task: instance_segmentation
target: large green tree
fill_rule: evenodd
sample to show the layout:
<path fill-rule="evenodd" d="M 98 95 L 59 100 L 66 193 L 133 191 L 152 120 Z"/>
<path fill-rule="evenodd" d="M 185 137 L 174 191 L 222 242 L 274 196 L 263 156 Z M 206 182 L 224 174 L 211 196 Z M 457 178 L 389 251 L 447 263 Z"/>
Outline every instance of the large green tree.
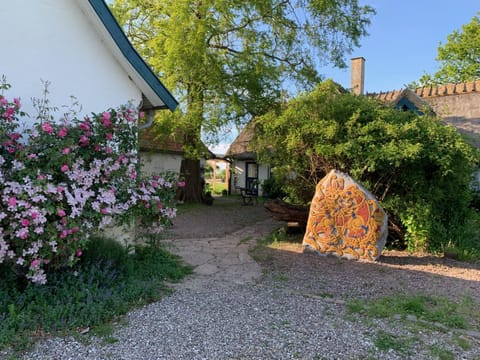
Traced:
<path fill-rule="evenodd" d="M 477 14 L 469 23 L 464 25 L 461 30 L 456 30 L 447 37 L 447 42 L 443 45 L 442 43 L 438 48 L 438 54 L 436 60 L 441 63 L 439 70 L 433 74 L 425 74 L 420 80 L 421 85 L 437 85 L 451 83 L 459 83 L 479 79 L 480 77 L 480 19 Z"/>
<path fill-rule="evenodd" d="M 345 55 L 359 45 L 359 40 L 364 36 L 374 10 L 368 6 L 360 6 L 357 0 L 122 0 L 115 0 L 111 7 L 118 20 L 135 46 L 181 103 L 180 110 L 173 115 L 163 114 L 157 116 L 159 126 L 173 125 L 181 130 L 172 132 L 184 136 L 186 156 L 181 169 L 187 184 L 181 197 L 187 201 L 199 201 L 201 196 L 201 189 L 199 185 L 199 158 L 202 154 L 201 133 L 215 135 L 219 130 L 233 123 L 240 124 L 257 115 L 263 114 L 279 99 L 286 84 L 302 89 L 308 88 L 319 80 L 318 66 L 329 63 L 341 67 L 345 66 Z"/>

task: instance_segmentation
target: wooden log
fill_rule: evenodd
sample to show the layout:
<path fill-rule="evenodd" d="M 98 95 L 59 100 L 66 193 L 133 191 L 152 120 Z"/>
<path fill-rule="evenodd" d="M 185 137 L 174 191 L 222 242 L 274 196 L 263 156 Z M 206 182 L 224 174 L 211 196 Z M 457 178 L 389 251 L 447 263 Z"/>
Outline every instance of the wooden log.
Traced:
<path fill-rule="evenodd" d="M 289 204 L 279 199 L 265 201 L 264 207 L 270 214 L 273 218 L 279 221 L 293 222 L 297 222 L 301 228 L 306 226 L 308 219 L 309 211 L 309 207 Z"/>

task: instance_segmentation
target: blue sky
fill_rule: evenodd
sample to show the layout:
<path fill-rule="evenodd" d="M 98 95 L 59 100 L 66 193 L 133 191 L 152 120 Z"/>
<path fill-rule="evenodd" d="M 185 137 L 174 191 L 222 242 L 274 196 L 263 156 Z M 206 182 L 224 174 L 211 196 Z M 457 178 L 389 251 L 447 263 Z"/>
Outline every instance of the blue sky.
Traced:
<path fill-rule="evenodd" d="M 368 29 L 369 36 L 361 39 L 361 47 L 354 50 L 352 54 L 347 55 L 347 59 L 363 56 L 366 60 L 365 67 L 365 92 L 372 92 L 388 91 L 403 88 L 412 81 L 417 81 L 425 73 L 433 73 L 439 68 L 436 61 L 437 51 L 440 42 L 445 43 L 448 35 L 455 30 L 460 30 L 463 25 L 469 23 L 474 16 L 480 11 L 480 0 L 404 0 L 400 1 L 386 0 L 360 0 L 360 4 L 368 4 L 376 9 L 376 15 L 372 17 L 371 25 Z M 350 88 L 350 69 L 337 69 L 325 67 L 318 70 L 327 78 L 331 78 L 346 88 Z M 232 132 L 220 145 L 210 147 L 216 153 L 223 154 L 237 133 Z"/>
<path fill-rule="evenodd" d="M 365 91 L 370 92 L 378 92 L 403 88 L 407 84 L 418 79 L 425 73 L 432 73 L 437 70 L 438 64 L 435 60 L 439 43 L 445 43 L 448 35 L 470 21 L 480 10 L 480 0 L 404 0 L 400 1 L 384 0 L 361 0 L 361 4 L 368 4 L 376 9 L 376 14 L 372 19 L 369 29 L 369 36 L 361 40 L 361 47 L 355 50 L 349 58 L 362 56 L 366 59 L 365 68 Z M 346 88 L 350 88 L 350 69 L 341 70 L 335 69 L 320 69 L 326 77 L 334 79 Z"/>

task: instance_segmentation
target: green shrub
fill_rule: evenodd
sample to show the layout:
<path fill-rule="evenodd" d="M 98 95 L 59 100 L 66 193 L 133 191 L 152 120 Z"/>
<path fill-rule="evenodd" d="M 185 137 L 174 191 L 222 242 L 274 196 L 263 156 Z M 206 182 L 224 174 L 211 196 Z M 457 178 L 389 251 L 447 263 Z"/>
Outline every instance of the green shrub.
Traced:
<path fill-rule="evenodd" d="M 480 248 L 479 237 L 472 230 L 467 240 L 465 228 L 472 229 L 477 216 L 470 206 L 472 198 L 471 176 L 478 162 L 478 151 L 468 144 L 453 127 L 447 126 L 433 116 L 400 111 L 373 99 L 342 92 L 333 82 L 325 82 L 311 92 L 291 101 L 285 106 L 257 119 L 255 141 L 259 161 L 269 163 L 284 184 L 283 188 L 293 202 L 306 204 L 312 199 L 316 184 L 333 168 L 350 174 L 374 194 L 381 202 L 393 224 L 399 229 L 405 245 L 411 250 L 439 251 L 449 244 Z"/>
<path fill-rule="evenodd" d="M 276 177 L 272 175 L 270 178 L 264 180 L 262 184 L 262 189 L 264 196 L 265 197 L 271 199 L 277 199 L 277 198 L 281 199 L 286 196 L 285 192 L 282 188 L 282 184 L 278 181 Z"/>
<path fill-rule="evenodd" d="M 173 255 L 158 247 L 136 247 L 134 252 L 129 252 L 128 249 L 111 239 L 96 238 L 91 240 L 90 246 L 85 252 L 80 262 L 73 267 L 67 267 L 48 273 L 48 282 L 41 286 L 27 282 L 24 288 L 18 288 L 15 274 L 4 264 L 0 264 L 0 320 L 2 325 L 0 329 L 0 349 L 5 347 L 22 348 L 28 343 L 30 337 L 36 333 L 54 333 L 71 330 L 81 327 L 94 327 L 105 323 L 117 316 L 124 314 L 133 307 L 157 300 L 168 290 L 163 281 L 179 282 L 192 268 L 181 265 L 179 257 Z"/>

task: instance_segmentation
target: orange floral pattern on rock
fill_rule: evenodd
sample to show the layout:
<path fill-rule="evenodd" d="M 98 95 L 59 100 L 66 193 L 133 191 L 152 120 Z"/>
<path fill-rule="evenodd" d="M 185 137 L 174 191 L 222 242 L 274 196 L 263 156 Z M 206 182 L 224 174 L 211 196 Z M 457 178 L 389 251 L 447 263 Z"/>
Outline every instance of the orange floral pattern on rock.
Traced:
<path fill-rule="evenodd" d="M 311 247 L 322 254 L 335 254 L 340 257 L 346 257 L 365 260 L 373 260 L 379 257 L 377 243 L 380 236 L 385 214 L 374 199 L 367 199 L 365 194 L 355 183 L 345 187 L 343 178 L 332 175 L 319 182 L 310 208 L 310 212 L 303 244 Z"/>

